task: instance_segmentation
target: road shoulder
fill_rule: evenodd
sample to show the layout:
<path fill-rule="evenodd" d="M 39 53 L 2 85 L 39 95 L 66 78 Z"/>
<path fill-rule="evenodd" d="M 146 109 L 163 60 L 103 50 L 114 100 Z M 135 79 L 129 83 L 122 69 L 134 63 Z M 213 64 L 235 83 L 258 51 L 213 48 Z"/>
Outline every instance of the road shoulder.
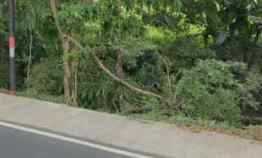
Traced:
<path fill-rule="evenodd" d="M 123 117 L 70 107 L 63 105 L 30 99 L 20 97 L 16 97 L 0 94 L 0 120 L 16 123 L 17 124 L 44 130 L 49 130 L 53 132 L 95 142 L 123 148 L 132 151 L 138 151 L 142 153 L 150 153 L 154 155 L 162 155 L 167 157 L 200 158 L 247 158 L 260 158 L 262 154 L 262 146 L 254 141 L 239 138 L 216 133 L 208 132 L 195 133 L 172 126 L 164 125 L 156 123 L 144 123 Z"/>

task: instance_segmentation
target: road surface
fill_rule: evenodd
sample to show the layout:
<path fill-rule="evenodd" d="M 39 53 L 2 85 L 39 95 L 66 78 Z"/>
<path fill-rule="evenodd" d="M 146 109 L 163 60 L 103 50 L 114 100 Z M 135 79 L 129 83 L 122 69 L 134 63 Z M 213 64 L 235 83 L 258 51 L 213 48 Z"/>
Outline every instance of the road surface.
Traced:
<path fill-rule="evenodd" d="M 125 156 L 117 154 L 94 148 L 65 141 L 49 137 L 44 136 L 23 131 L 7 127 L 0 126 L 0 157 L 3 158 L 130 158 Z"/>

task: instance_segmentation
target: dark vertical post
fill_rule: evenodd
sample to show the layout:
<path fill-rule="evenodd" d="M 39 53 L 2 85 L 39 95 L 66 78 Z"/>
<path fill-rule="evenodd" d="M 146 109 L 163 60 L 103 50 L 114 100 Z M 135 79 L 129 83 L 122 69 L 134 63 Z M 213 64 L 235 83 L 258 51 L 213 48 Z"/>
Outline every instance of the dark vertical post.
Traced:
<path fill-rule="evenodd" d="M 15 36 L 15 23 L 16 17 L 15 19 L 16 13 L 16 0 L 8 0 L 9 10 L 9 90 L 11 95 L 16 95 L 16 69 L 15 52 L 15 47 L 16 43 Z"/>

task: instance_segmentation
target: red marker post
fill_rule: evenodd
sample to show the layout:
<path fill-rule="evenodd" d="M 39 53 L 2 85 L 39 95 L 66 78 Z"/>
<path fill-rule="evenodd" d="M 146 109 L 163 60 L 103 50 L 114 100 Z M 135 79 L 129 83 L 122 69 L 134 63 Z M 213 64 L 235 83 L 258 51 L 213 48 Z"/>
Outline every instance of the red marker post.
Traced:
<path fill-rule="evenodd" d="M 9 93 L 12 95 L 16 95 L 16 68 L 15 51 L 15 47 L 16 43 L 15 36 L 15 25 L 16 7 L 16 0 L 8 0 L 9 10 Z"/>

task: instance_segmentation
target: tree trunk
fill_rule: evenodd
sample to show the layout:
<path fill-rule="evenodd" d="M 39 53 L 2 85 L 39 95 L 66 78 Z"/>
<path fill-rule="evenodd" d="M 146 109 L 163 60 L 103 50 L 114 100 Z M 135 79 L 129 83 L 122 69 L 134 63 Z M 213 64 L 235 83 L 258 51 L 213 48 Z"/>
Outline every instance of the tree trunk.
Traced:
<path fill-rule="evenodd" d="M 71 79 L 71 73 L 69 61 L 64 59 L 64 64 L 63 62 L 64 70 L 64 96 L 66 104 L 71 104 L 71 85 L 70 87 Z M 70 51 L 70 42 L 67 37 L 64 37 L 63 42 L 63 47 L 64 55 L 68 54 Z"/>
<path fill-rule="evenodd" d="M 117 58 L 116 71 L 117 77 L 121 78 L 119 79 L 124 79 L 124 75 L 123 64 L 123 51 L 120 49 L 118 49 L 117 52 Z"/>
<path fill-rule="evenodd" d="M 68 55 L 69 57 L 72 50 L 72 48 L 70 38 L 69 39 L 70 35 L 69 33 L 63 34 L 61 29 L 62 28 L 58 27 L 62 43 L 63 49 L 64 61 L 63 59 L 64 77 L 64 95 L 65 103 L 69 105 L 78 106 L 78 98 L 77 100 L 78 95 L 77 90 L 77 77 L 78 61 L 70 60 L 67 59 Z M 60 1 L 58 0 L 50 0 L 50 4 L 55 20 L 56 25 L 58 26 L 60 25 L 58 19 L 57 21 L 58 16 L 57 9 L 59 6 L 57 5 L 60 5 Z"/>

